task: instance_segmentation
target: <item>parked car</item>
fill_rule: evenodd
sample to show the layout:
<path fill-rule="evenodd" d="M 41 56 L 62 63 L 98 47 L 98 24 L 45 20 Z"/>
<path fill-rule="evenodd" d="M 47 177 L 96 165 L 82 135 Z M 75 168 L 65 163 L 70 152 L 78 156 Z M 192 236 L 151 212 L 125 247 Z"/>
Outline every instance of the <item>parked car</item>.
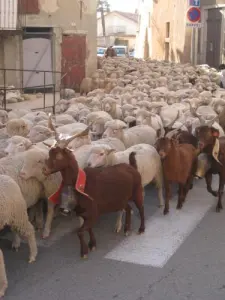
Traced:
<path fill-rule="evenodd" d="M 98 47 L 97 50 L 97 56 L 102 57 L 103 57 L 107 48 L 103 47 Z"/>
<path fill-rule="evenodd" d="M 116 45 L 112 47 L 116 50 L 118 58 L 119 57 L 125 57 L 129 56 L 128 47 L 126 46 L 122 46 L 118 45 L 117 47 Z"/>

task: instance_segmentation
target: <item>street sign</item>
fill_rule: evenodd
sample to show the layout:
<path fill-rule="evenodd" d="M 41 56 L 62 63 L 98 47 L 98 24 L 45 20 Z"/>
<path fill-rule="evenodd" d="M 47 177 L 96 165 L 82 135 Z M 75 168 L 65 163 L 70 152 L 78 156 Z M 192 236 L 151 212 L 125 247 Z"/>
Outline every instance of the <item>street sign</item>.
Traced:
<path fill-rule="evenodd" d="M 189 0 L 189 6 L 198 7 L 200 7 L 200 0 Z"/>
<path fill-rule="evenodd" d="M 201 10 L 197 7 L 190 7 L 187 12 L 187 18 L 190 23 L 196 23 L 200 21 L 201 19 Z"/>

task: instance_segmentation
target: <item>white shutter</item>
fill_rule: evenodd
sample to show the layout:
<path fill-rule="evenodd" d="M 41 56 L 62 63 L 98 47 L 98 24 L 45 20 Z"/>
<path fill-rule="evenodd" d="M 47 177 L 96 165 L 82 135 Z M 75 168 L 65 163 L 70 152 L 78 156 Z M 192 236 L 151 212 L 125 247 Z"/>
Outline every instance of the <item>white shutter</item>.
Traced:
<path fill-rule="evenodd" d="M 18 7 L 18 0 L 0 0 L 0 30 L 16 30 L 17 26 Z"/>

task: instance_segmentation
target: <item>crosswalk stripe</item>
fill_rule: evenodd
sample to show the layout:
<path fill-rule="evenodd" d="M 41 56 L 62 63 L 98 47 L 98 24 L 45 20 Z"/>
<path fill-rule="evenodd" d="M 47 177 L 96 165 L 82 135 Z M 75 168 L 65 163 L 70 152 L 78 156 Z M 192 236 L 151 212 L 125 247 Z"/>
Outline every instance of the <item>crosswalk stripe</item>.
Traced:
<path fill-rule="evenodd" d="M 177 199 L 170 202 L 170 214 L 164 217 L 162 210 L 157 211 L 146 223 L 146 232 L 142 235 L 138 235 L 134 233 L 130 236 L 126 238 L 116 247 L 105 256 L 106 259 L 109 259 L 123 262 L 127 262 L 140 265 L 151 266 L 160 268 L 164 267 L 168 261 L 207 213 L 212 206 L 215 205 L 215 198 L 208 194 L 205 188 L 205 182 L 194 186 L 193 190 L 190 191 L 182 210 L 176 210 Z"/>

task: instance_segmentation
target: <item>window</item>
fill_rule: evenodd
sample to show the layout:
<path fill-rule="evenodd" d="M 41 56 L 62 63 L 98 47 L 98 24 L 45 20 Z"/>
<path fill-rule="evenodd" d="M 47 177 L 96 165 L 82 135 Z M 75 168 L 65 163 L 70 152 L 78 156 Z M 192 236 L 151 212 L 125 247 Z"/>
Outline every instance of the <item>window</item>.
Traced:
<path fill-rule="evenodd" d="M 170 22 L 166 22 L 166 38 L 169 38 L 170 36 Z"/>

